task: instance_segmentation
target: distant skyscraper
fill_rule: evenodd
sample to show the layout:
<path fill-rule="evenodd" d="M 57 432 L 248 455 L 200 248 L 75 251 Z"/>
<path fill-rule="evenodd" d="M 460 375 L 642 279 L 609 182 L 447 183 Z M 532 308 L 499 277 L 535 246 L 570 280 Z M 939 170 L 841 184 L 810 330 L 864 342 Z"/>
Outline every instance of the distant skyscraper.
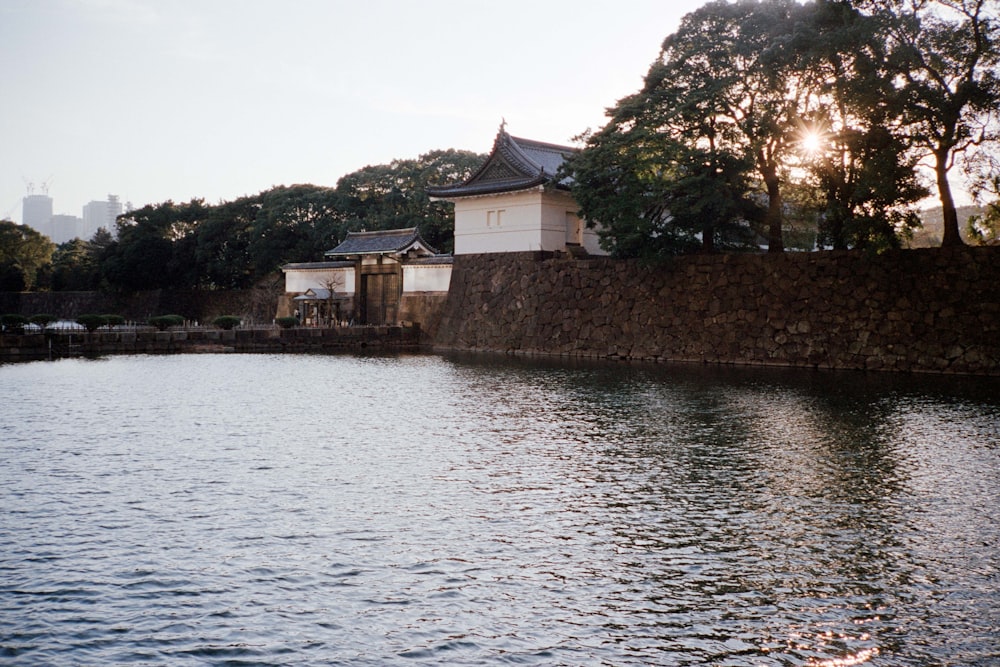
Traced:
<path fill-rule="evenodd" d="M 76 216 L 64 214 L 55 214 L 51 218 L 49 238 L 56 244 L 61 244 L 76 238 L 81 238 L 88 241 L 92 236 L 85 233 L 83 219 Z"/>
<path fill-rule="evenodd" d="M 107 201 L 92 201 L 83 207 L 83 231 L 88 241 L 98 229 L 102 227 L 113 234 L 116 234 L 116 218 L 123 213 L 123 207 L 117 195 L 108 195 Z"/>
<path fill-rule="evenodd" d="M 53 199 L 46 194 L 31 194 L 31 189 L 29 189 L 29 194 L 22 199 L 22 223 L 29 226 L 43 234 L 51 236 L 51 222 L 53 207 Z"/>

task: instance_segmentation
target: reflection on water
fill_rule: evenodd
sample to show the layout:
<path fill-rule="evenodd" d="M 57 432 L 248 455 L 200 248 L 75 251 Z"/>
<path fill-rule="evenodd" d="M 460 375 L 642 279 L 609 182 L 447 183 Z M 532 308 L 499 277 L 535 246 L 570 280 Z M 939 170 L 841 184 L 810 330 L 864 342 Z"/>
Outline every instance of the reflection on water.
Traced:
<path fill-rule="evenodd" d="M 455 356 L 352 357 L 208 355 L 71 360 L 0 367 L 0 499 L 0 655 L 14 664 L 188 663 L 193 664 L 467 664 L 866 665 L 989 664 L 1000 660 L 1000 518 L 1000 384 L 996 379 L 923 377 L 716 368 L 573 364 Z"/>

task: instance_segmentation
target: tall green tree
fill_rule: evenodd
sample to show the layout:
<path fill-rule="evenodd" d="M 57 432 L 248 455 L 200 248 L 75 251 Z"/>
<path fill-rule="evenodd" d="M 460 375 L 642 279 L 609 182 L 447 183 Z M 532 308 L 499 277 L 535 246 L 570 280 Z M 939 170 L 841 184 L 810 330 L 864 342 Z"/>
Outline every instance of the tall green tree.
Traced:
<path fill-rule="evenodd" d="M 251 287 L 254 279 L 254 265 L 250 253 L 254 225 L 261 207 L 259 196 L 248 196 L 212 207 L 207 217 L 198 228 L 195 256 L 198 272 L 199 287 L 215 289 L 237 289 Z"/>
<path fill-rule="evenodd" d="M 9 220 L 0 220 L 0 291 L 29 291 L 37 286 L 40 272 L 50 264 L 55 247 L 51 240 L 27 225 L 19 225 Z"/>
<path fill-rule="evenodd" d="M 605 227 L 615 249 L 634 254 L 690 245 L 692 233 L 707 242 L 704 230 L 740 220 L 753 224 L 758 220 L 747 199 L 767 207 L 758 227 L 772 253 L 784 250 L 786 229 L 814 217 L 820 226 L 821 243 L 838 247 L 893 248 L 917 223 L 914 204 L 928 194 L 918 175 L 913 132 L 913 95 L 900 76 L 900 49 L 892 37 L 904 20 L 877 1 L 878 10 L 861 11 L 859 3 L 836 0 L 814 0 L 801 4 L 788 0 L 738 0 L 734 2 L 711 2 L 684 17 L 677 31 L 664 40 L 660 55 L 647 73 L 642 89 L 618 102 L 608 113 L 610 120 L 601 131 L 587 135 L 583 153 L 572 160 L 583 214 Z M 726 202 L 707 207 L 714 189 Z M 706 196 L 692 196 L 699 188 Z"/>
<path fill-rule="evenodd" d="M 609 113 L 610 121 L 602 131 L 589 137 L 584 152 L 599 151 L 607 154 L 591 161 L 595 166 L 603 163 L 612 170 L 598 183 L 614 202 L 581 212 L 589 218 L 608 225 L 607 213 L 620 216 L 610 223 L 633 220 L 650 243 L 661 245 L 670 238 L 683 245 L 692 232 L 679 224 L 702 208 L 704 215 L 713 215 L 710 226 L 730 223 L 740 211 L 746 211 L 747 171 L 733 172 L 740 164 L 751 168 L 763 188 L 764 228 L 770 253 L 784 251 L 782 183 L 794 143 L 796 126 L 805 93 L 793 71 L 792 34 L 804 8 L 791 0 L 741 0 L 734 3 L 714 1 L 683 17 L 679 29 L 664 40 L 659 58 L 652 65 L 639 92 L 623 99 Z M 728 198 L 728 202 L 714 211 L 706 205 L 713 187 Z M 699 196 L 680 196 L 678 180 L 703 188 Z M 594 201 L 581 191 L 596 173 L 579 177 L 577 196 Z M 574 162 L 580 167 L 592 159 L 585 156 Z M 688 156 L 696 157 L 695 162 L 683 165 Z M 695 204 L 689 211 L 680 207 Z M 754 222 L 753 214 L 743 218 Z"/>
<path fill-rule="evenodd" d="M 819 221 L 820 243 L 838 249 L 853 247 L 883 248 L 899 246 L 901 236 L 919 223 L 913 205 L 929 193 L 920 182 L 916 168 L 917 161 L 901 130 L 904 101 L 894 84 L 894 77 L 885 48 L 887 25 L 883 17 L 866 15 L 847 3 L 828 0 L 818 0 L 805 8 L 804 19 L 795 25 L 793 51 L 798 57 L 797 75 L 807 95 L 800 116 L 798 135 L 798 156 L 801 167 L 812 174 L 821 201 Z"/>
<path fill-rule="evenodd" d="M 196 199 L 186 204 L 176 204 L 172 201 L 146 206 L 119 217 L 117 240 L 106 247 L 101 263 L 101 273 L 109 285 L 127 291 L 147 290 L 190 286 L 190 257 L 178 255 L 177 249 L 188 247 L 182 242 L 197 229 L 209 212 L 203 200 Z"/>
<path fill-rule="evenodd" d="M 52 289 L 58 291 L 87 291 L 97 289 L 100 283 L 100 270 L 97 250 L 91 242 L 77 238 L 59 245 L 54 252 L 52 259 Z"/>
<path fill-rule="evenodd" d="M 319 260 L 350 231 L 418 226 L 429 243 L 447 251 L 452 245 L 453 219 L 450 203 L 429 201 L 425 186 L 465 179 L 486 157 L 465 151 L 433 151 L 414 160 L 397 160 L 387 165 L 369 166 L 341 178 L 336 188 L 304 184 L 281 186 L 212 206 L 199 199 L 178 205 L 171 201 L 147 206 L 119 217 L 117 240 L 107 234 L 94 241 L 93 252 L 99 259 L 101 286 L 129 291 L 164 288 L 247 289 L 276 274 L 284 263 Z"/>
<path fill-rule="evenodd" d="M 453 206 L 447 202 L 431 201 L 426 192 L 427 186 L 458 182 L 470 176 L 485 160 L 485 156 L 467 151 L 450 149 L 433 151 L 413 159 L 395 160 L 388 164 L 369 166 L 347 175 L 339 180 L 336 189 L 342 197 L 341 204 L 345 215 L 346 231 L 394 229 L 417 226 L 426 241 L 443 253 L 453 249 Z"/>
<path fill-rule="evenodd" d="M 796 54 L 788 47 L 795 26 L 804 9 L 793 0 L 741 0 L 732 4 L 722 1 L 710 3 L 684 17 L 677 32 L 664 40 L 660 62 L 656 63 L 647 75 L 646 88 L 653 93 L 667 129 L 697 145 L 708 142 L 716 149 L 752 160 L 767 196 L 766 229 L 769 252 L 784 251 L 782 226 L 785 207 L 781 185 L 795 139 L 794 132 L 805 93 L 794 71 Z"/>
<path fill-rule="evenodd" d="M 329 249 L 329 243 L 339 217 L 338 206 L 341 197 L 332 188 L 310 185 L 276 186 L 259 194 L 260 207 L 250 231 L 250 244 L 248 250 L 253 266 L 252 272 L 255 280 L 274 272 L 285 263 L 321 257 L 324 250 Z"/>
<path fill-rule="evenodd" d="M 587 148 L 568 159 L 563 168 L 573 179 L 572 192 L 586 220 L 602 222 L 598 231 L 603 247 L 615 256 L 640 258 L 653 263 L 671 255 L 695 251 L 712 252 L 717 249 L 752 246 L 754 236 L 749 222 L 762 220 L 761 208 L 750 196 L 751 187 L 747 177 L 753 166 L 745 160 L 724 152 L 696 148 L 667 138 L 638 122 L 609 123 L 599 134 L 586 136 Z"/>
<path fill-rule="evenodd" d="M 888 16 L 887 20 L 893 27 L 889 34 L 894 69 L 902 83 L 910 142 L 932 161 L 936 185 L 943 212 L 943 246 L 962 245 L 957 212 L 949 176 L 953 166 L 971 151 L 997 142 L 996 115 L 1000 100 L 1000 8 L 996 0 L 896 0 L 874 4 L 877 12 Z"/>

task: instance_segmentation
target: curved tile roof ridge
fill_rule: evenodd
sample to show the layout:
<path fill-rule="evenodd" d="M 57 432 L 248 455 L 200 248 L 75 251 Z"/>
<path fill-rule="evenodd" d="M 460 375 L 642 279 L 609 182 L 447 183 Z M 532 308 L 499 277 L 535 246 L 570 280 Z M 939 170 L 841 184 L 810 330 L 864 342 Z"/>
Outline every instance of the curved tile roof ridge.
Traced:
<path fill-rule="evenodd" d="M 401 252 L 413 244 L 418 242 L 431 254 L 438 253 L 420 235 L 418 227 L 409 227 L 397 229 L 369 231 L 349 232 L 341 243 L 335 248 L 324 253 L 326 257 L 347 255 Z"/>
<path fill-rule="evenodd" d="M 383 230 L 374 230 L 348 231 L 346 237 L 373 236 L 385 237 L 390 236 L 398 236 L 403 235 L 410 236 L 418 234 L 418 227 L 413 227 Z"/>
<path fill-rule="evenodd" d="M 567 156 L 579 151 L 575 148 L 523 138 L 510 136 L 511 140 L 520 153 L 540 170 L 550 176 L 555 176 L 558 168 Z"/>
<path fill-rule="evenodd" d="M 462 183 L 442 186 L 432 186 L 427 188 L 428 195 L 441 197 L 485 194 L 514 191 L 542 185 L 556 177 L 559 168 L 566 158 L 578 150 L 571 147 L 511 136 L 502 125 L 497 135 L 490 155 L 477 171 Z"/>

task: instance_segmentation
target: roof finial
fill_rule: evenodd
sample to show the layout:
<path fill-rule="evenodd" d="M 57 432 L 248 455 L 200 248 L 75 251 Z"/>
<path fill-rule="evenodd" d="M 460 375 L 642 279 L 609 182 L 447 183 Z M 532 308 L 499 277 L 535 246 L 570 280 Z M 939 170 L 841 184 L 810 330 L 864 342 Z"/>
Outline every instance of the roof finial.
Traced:
<path fill-rule="evenodd" d="M 507 123 L 504 117 L 502 117 L 502 121 L 500 127 L 500 131 L 501 133 L 505 133 Z"/>

